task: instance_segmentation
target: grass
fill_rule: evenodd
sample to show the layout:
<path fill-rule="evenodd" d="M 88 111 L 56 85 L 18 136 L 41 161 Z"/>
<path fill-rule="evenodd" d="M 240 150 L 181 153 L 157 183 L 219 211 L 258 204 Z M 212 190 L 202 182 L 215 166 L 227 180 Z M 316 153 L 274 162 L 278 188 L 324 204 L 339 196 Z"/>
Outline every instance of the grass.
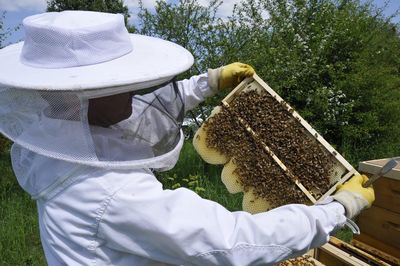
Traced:
<path fill-rule="evenodd" d="M 46 265 L 40 241 L 38 228 L 37 213 L 35 202 L 30 198 L 28 194 L 21 189 L 15 178 L 11 168 L 9 154 L 6 148 L 5 152 L 0 149 L 0 240 L 0 265 Z"/>
<path fill-rule="evenodd" d="M 4 145 L 4 141 L 0 148 L 0 171 L 1 175 L 0 180 L 0 265 L 46 265 L 43 252 L 41 247 L 38 229 L 37 214 L 35 202 L 30 198 L 28 194 L 21 189 L 15 178 L 10 165 L 10 159 L 8 151 L 9 147 L 9 142 Z M 180 158 L 174 169 L 166 172 L 161 172 L 156 174 L 158 178 L 163 184 L 164 188 L 171 189 L 179 187 L 187 187 L 195 191 L 204 198 L 216 201 L 232 211 L 241 210 L 242 195 L 240 193 L 235 195 L 229 194 L 220 179 L 221 166 L 216 166 L 205 164 L 196 153 L 191 143 L 185 142 Z M 349 230 L 344 229 L 339 231 L 336 236 L 345 241 L 349 241 L 352 236 Z"/>
<path fill-rule="evenodd" d="M 215 201 L 221 204 L 231 211 L 240 210 L 241 208 L 241 195 L 232 195 L 227 191 L 220 178 L 220 174 L 222 170 L 221 166 L 210 165 L 203 162 L 202 160 L 196 152 L 190 142 L 186 142 L 183 147 L 178 163 L 172 170 L 166 172 L 156 173 L 157 177 L 163 184 L 165 189 L 173 189 L 179 187 L 187 187 L 198 192 L 198 194 L 204 198 Z"/>

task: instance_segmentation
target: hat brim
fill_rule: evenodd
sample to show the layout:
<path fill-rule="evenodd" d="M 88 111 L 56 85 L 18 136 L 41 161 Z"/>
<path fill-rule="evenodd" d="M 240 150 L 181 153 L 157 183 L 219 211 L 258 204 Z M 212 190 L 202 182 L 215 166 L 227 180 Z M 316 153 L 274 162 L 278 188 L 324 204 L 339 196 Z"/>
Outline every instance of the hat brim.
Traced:
<path fill-rule="evenodd" d="M 92 65 L 66 68 L 60 68 L 52 69 L 31 67 L 20 62 L 20 55 L 23 44 L 23 42 L 11 45 L 0 50 L 0 85 L 17 88 L 41 90 L 86 90 L 119 86 L 139 84 L 144 88 L 146 83 L 153 85 L 160 84 L 180 73 L 185 71 L 190 68 L 194 60 L 190 52 L 184 48 L 174 43 L 157 38 L 142 35 L 130 34 L 131 41 L 133 46 L 133 51 L 121 57 L 105 62 Z"/>

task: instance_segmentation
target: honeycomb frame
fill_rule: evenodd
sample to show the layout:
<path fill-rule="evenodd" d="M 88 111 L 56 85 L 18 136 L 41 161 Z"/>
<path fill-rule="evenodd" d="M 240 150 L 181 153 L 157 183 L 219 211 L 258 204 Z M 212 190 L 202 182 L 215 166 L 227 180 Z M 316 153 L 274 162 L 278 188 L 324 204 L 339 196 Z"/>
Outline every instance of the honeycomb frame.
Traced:
<path fill-rule="evenodd" d="M 298 188 L 303 192 L 312 203 L 323 200 L 334 192 L 337 186 L 348 180 L 351 176 L 359 174 L 355 168 L 342 156 L 305 120 L 265 82 L 255 73 L 253 76 L 244 80 L 222 100 L 222 105 L 223 105 L 229 108 L 231 102 L 242 92 L 248 90 L 256 90 L 261 93 L 267 93 L 273 97 L 276 101 L 284 106 L 288 112 L 290 114 L 301 124 L 308 136 L 304 137 L 311 137 L 318 141 L 326 151 L 333 155 L 336 167 L 340 168 L 339 173 L 341 170 L 340 176 L 333 177 L 333 184 L 327 191 L 323 192 L 321 197 L 317 198 L 313 196 L 313 193 L 305 188 L 295 174 L 290 171 L 282 161 L 268 146 L 263 143 L 265 150 L 274 160 L 287 174 L 295 183 Z M 243 119 L 236 117 L 246 130 L 251 133 L 256 140 L 257 134 Z"/>

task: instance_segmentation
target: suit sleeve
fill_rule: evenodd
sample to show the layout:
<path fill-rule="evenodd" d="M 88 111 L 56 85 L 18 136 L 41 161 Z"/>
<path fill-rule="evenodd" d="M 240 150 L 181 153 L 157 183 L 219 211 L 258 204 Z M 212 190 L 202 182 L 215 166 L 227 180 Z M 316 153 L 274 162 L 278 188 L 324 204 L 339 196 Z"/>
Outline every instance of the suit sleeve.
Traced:
<path fill-rule="evenodd" d="M 327 242 L 330 232 L 337 226 L 343 225 L 345 219 L 343 206 L 335 202 L 324 205 L 311 206 L 299 205 L 287 205 L 267 212 L 254 215 L 244 212 L 231 212 L 217 203 L 202 198 L 193 192 L 183 188 L 175 190 L 163 190 L 161 186 L 153 176 L 149 175 L 135 180 L 135 185 L 127 186 L 116 194 L 109 204 L 100 224 L 99 233 L 110 248 L 146 257 L 166 263 L 180 265 L 272 265 L 285 259 L 303 254 L 308 250 L 314 247 L 320 246 Z"/>
<path fill-rule="evenodd" d="M 185 112 L 194 108 L 200 103 L 204 101 L 206 97 L 209 97 L 217 93 L 209 87 L 208 82 L 208 76 L 206 73 L 197 76 L 193 76 L 189 79 L 178 81 L 178 87 L 180 92 L 183 97 L 185 104 Z"/>

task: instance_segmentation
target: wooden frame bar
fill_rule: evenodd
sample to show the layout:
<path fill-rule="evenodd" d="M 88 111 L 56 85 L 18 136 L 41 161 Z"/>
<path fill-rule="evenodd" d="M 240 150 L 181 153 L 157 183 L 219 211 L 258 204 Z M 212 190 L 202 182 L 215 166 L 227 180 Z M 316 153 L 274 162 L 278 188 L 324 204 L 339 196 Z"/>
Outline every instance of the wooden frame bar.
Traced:
<path fill-rule="evenodd" d="M 362 250 L 337 238 L 335 237 L 330 237 L 329 243 L 343 250 L 346 250 L 370 262 L 374 262 L 376 264 L 383 266 L 391 266 L 390 264 L 385 262 L 369 253 Z"/>
<path fill-rule="evenodd" d="M 370 264 L 366 263 L 352 255 L 329 243 L 328 243 L 320 247 L 321 251 L 322 251 L 341 261 L 347 265 L 358 266 L 370 266 Z M 316 259 L 318 260 L 318 256 Z"/>
<path fill-rule="evenodd" d="M 381 258 L 387 261 L 388 261 L 394 265 L 400 265 L 400 259 L 398 258 L 396 258 L 391 255 L 376 248 L 366 244 L 360 241 L 354 239 L 351 241 L 351 245 L 364 251 L 379 258 Z"/>

